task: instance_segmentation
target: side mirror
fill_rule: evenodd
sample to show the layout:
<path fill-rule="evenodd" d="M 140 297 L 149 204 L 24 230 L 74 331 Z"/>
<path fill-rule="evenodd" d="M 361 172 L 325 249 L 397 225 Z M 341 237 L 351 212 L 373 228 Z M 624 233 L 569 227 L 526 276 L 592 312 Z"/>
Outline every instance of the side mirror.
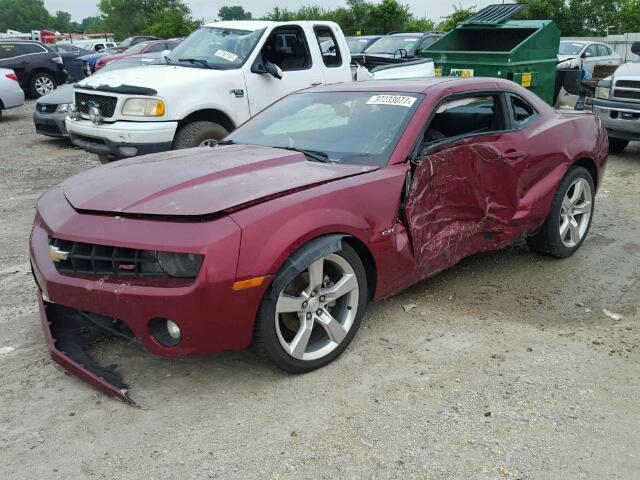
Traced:
<path fill-rule="evenodd" d="M 161 57 L 163 60 L 167 60 L 166 59 L 171 52 L 170 50 L 163 50 L 161 53 Z"/>
<path fill-rule="evenodd" d="M 581 58 L 584 58 L 591 57 L 591 53 L 585 51 L 581 54 Z"/>
<path fill-rule="evenodd" d="M 264 64 L 264 67 L 265 71 L 277 79 L 282 79 L 283 75 L 283 72 L 280 67 L 279 67 L 275 64 L 268 61 Z"/>
<path fill-rule="evenodd" d="M 635 54 L 636 55 L 640 56 L 640 42 L 634 42 L 631 46 L 631 52 Z"/>

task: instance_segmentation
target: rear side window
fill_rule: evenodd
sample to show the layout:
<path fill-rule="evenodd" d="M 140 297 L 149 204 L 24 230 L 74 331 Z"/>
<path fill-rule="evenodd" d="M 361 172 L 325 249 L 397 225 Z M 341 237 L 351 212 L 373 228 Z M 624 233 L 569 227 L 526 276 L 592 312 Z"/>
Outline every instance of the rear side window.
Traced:
<path fill-rule="evenodd" d="M 451 138 L 505 130 L 505 119 L 499 98 L 495 95 L 488 94 L 486 95 L 479 95 L 460 97 L 444 101 L 438 108 L 424 135 L 424 143 L 429 144 Z"/>
<path fill-rule="evenodd" d="M 32 54 L 43 53 L 47 52 L 46 48 L 45 48 L 40 45 L 33 43 L 27 43 L 22 45 L 22 48 L 23 54 Z"/>
<path fill-rule="evenodd" d="M 338 67 L 342 65 L 342 59 L 340 49 L 333 33 L 328 26 L 315 26 L 314 30 L 325 66 L 330 67 Z"/>
<path fill-rule="evenodd" d="M 0 59 L 7 59 L 15 57 L 20 55 L 18 45 L 14 43 L 0 43 Z"/>
<path fill-rule="evenodd" d="M 531 120 L 537 116 L 538 112 L 527 102 L 520 97 L 512 94 L 509 94 L 509 101 L 511 109 L 515 128 L 522 128 L 528 124 Z"/>
<path fill-rule="evenodd" d="M 612 53 L 608 46 L 602 45 L 598 45 L 598 55 L 601 56 L 608 56 Z"/>

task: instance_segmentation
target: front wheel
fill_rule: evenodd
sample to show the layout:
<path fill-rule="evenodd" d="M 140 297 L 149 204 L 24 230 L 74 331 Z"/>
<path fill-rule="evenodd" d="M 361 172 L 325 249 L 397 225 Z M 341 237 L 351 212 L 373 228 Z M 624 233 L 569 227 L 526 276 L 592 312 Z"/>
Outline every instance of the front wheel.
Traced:
<path fill-rule="evenodd" d="M 627 140 L 617 138 L 609 137 L 609 153 L 616 154 L 621 154 L 625 150 L 629 143 L 629 141 Z"/>
<path fill-rule="evenodd" d="M 53 91 L 57 86 L 54 78 L 50 75 L 46 73 L 40 72 L 33 75 L 30 82 L 30 92 L 33 98 L 39 98 Z"/>
<path fill-rule="evenodd" d="M 197 121 L 187 124 L 180 128 L 176 135 L 174 142 L 174 149 L 181 149 L 202 146 L 209 146 L 214 144 L 226 137 L 229 132 L 223 127 L 213 122 L 203 121 Z"/>
<path fill-rule="evenodd" d="M 325 255 L 311 262 L 304 262 L 303 258 L 309 258 L 309 246 L 301 248 L 285 265 L 275 278 L 260 307 L 254 330 L 253 348 L 258 354 L 271 360 L 281 369 L 294 373 L 304 373 L 326 365 L 338 357 L 349 345 L 360 325 L 367 300 L 367 285 L 365 269 L 357 253 L 348 245 L 343 242 L 341 251 Z M 301 261 L 307 264 L 300 265 Z"/>
<path fill-rule="evenodd" d="M 529 246 L 534 250 L 540 253 L 560 258 L 568 257 L 580 248 L 585 239 L 591 223 L 594 206 L 595 189 L 594 182 L 589 172 L 581 166 L 573 166 L 567 173 L 560 184 L 554 196 L 549 214 L 542 227 L 537 234 L 527 239 Z"/>

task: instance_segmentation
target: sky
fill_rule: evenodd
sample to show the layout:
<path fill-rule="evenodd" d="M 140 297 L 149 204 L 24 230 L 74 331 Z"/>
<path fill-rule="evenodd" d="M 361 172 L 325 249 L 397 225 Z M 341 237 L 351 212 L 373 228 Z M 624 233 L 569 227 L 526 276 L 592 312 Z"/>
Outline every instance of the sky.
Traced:
<path fill-rule="evenodd" d="M 276 6 L 281 8 L 296 9 L 304 5 L 319 5 L 329 8 L 346 5 L 344 1 L 340 0 L 234 0 L 225 1 L 204 0 L 183 0 L 191 8 L 194 18 L 210 21 L 214 20 L 220 7 L 226 5 L 241 5 L 255 16 L 261 16 Z M 466 7 L 475 6 L 479 8 L 494 3 L 499 3 L 499 0 L 401 0 L 401 2 L 409 5 L 412 12 L 418 18 L 426 17 L 436 22 L 453 11 L 453 5 Z M 68 11 L 72 16 L 72 20 L 79 21 L 86 17 L 98 14 L 97 4 L 99 0 L 44 0 L 45 7 L 52 13 L 58 10 Z"/>

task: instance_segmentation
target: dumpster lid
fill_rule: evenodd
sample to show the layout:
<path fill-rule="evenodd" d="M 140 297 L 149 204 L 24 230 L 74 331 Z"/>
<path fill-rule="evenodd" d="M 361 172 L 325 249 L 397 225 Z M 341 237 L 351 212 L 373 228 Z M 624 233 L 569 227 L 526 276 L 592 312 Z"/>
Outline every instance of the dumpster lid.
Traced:
<path fill-rule="evenodd" d="M 466 20 L 459 23 L 462 25 L 496 25 L 505 21 L 514 16 L 522 10 L 527 7 L 527 3 L 518 3 L 514 4 L 496 4 L 487 6 Z"/>

